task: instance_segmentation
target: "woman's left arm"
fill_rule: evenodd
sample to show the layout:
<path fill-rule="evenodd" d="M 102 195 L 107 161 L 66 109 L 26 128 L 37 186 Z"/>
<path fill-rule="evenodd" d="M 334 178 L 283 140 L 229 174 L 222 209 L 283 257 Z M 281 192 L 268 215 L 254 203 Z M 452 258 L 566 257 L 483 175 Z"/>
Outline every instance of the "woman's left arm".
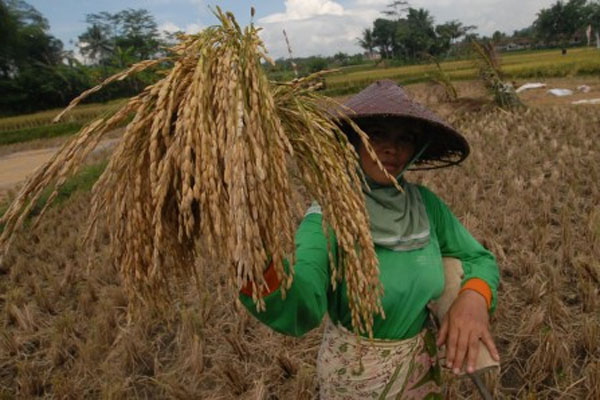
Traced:
<path fill-rule="evenodd" d="M 489 328 L 489 314 L 495 310 L 497 299 L 497 289 L 499 282 L 499 273 L 495 257 L 476 240 L 452 213 L 442 200 L 425 188 L 421 188 L 421 193 L 427 209 L 430 220 L 431 229 L 435 229 L 442 255 L 459 259 L 462 263 L 465 276 L 462 283 L 462 290 L 445 317 L 438 336 L 438 345 L 446 343 L 446 356 L 447 364 L 457 372 L 461 370 L 464 360 L 467 359 L 467 371 L 472 372 L 477 355 L 480 340 L 485 343 L 494 359 L 499 360 L 498 352 L 494 344 Z"/>

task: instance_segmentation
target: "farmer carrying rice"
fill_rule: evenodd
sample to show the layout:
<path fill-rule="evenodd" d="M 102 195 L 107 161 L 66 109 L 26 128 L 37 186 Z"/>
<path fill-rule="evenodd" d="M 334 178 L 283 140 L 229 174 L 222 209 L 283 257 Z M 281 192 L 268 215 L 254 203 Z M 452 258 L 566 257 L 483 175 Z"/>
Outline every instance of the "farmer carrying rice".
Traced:
<path fill-rule="evenodd" d="M 352 332 L 350 308 L 344 278 L 335 290 L 331 284 L 327 237 L 323 232 L 321 207 L 315 202 L 308 210 L 296 233 L 296 263 L 293 283 L 282 300 L 279 281 L 271 263 L 263 273 L 270 289 L 264 293 L 266 311 L 256 311 L 250 286 L 242 288 L 241 300 L 252 314 L 277 332 L 300 337 L 320 324 L 327 311 L 328 317 L 317 363 L 317 370 L 321 399 L 422 398 L 430 394 L 441 396 L 440 373 L 435 348 L 446 344 L 446 365 L 456 372 L 473 372 L 480 342 L 485 345 L 494 359 L 499 359 L 489 328 L 489 313 L 494 310 L 499 276 L 494 256 L 473 238 L 442 201 L 425 187 L 407 182 L 402 175 L 411 167 L 435 163 L 439 166 L 455 164 L 465 159 L 470 150 L 463 136 L 431 112 L 408 98 L 403 90 L 391 81 L 378 81 L 347 101 L 348 115 L 364 131 L 387 172 L 395 177 L 404 190 L 400 192 L 379 168 L 351 128 L 344 123 L 344 130 L 356 148 L 369 188 L 363 188 L 383 291 L 382 303 L 385 317 L 377 315 L 373 323 L 374 340 L 358 342 Z M 442 257 L 452 257 L 461 261 L 464 272 L 462 288 L 442 322 L 436 339 L 429 329 L 429 303 L 440 297 L 444 288 L 444 272 Z M 329 239 L 334 260 L 341 255 L 332 232 Z M 459 161 L 446 161 L 457 156 Z"/>

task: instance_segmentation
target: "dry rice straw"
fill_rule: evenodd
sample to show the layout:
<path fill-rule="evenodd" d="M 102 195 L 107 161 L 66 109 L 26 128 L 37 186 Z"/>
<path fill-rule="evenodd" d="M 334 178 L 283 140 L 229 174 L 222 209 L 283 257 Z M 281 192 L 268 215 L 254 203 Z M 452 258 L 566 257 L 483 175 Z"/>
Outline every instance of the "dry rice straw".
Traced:
<path fill-rule="evenodd" d="M 254 26 L 240 29 L 232 15 L 216 10 L 221 24 L 206 29 L 198 35 L 183 36 L 168 58 L 140 62 L 80 95 L 60 115 L 58 119 L 90 94 L 115 81 L 168 60 L 173 64 L 163 79 L 148 87 L 109 119 L 99 119 L 86 126 L 47 163 L 28 180 L 0 222 L 6 225 L 0 240 L 0 254 L 5 253 L 13 237 L 46 187 L 53 187 L 52 200 L 69 175 L 74 173 L 107 132 L 134 112 L 135 117 L 127 126 L 122 139 L 93 190 L 89 224 L 86 239 L 94 239 L 97 222 L 103 217 L 109 230 L 111 254 L 122 275 L 131 298 L 158 303 L 169 298 L 169 287 L 175 278 L 195 276 L 194 261 L 198 251 L 197 241 L 202 238 L 208 256 L 228 266 L 234 287 L 238 290 L 250 282 L 257 295 L 267 286 L 262 273 L 269 259 L 273 260 L 277 275 L 283 280 L 282 297 L 292 282 L 293 270 L 284 270 L 283 259 L 293 253 L 294 209 L 291 199 L 291 178 L 295 173 L 312 198 L 323 207 L 323 231 L 333 230 L 338 243 L 338 260 L 331 255 L 331 285 L 335 288 L 340 279 L 345 278 L 354 330 L 372 336 L 373 314 L 383 314 L 377 262 L 369 229 L 356 153 L 332 118 L 330 110 L 340 108 L 335 102 L 315 93 L 311 77 L 284 84 L 271 84 L 259 64 L 266 52 Z M 259 294 L 254 299 L 260 310 L 266 305 Z M 368 150 L 374 156 L 365 134 L 358 131 Z"/>

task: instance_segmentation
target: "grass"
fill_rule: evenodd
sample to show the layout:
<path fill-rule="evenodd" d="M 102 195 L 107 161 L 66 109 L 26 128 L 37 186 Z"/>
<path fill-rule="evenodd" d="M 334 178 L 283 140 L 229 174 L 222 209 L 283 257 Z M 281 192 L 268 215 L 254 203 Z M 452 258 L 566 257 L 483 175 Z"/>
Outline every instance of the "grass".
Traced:
<path fill-rule="evenodd" d="M 54 201 L 54 205 L 61 205 L 75 193 L 81 191 L 90 191 L 93 186 L 103 172 L 107 165 L 107 161 L 100 162 L 84 166 L 78 173 L 68 179 L 63 186 L 59 189 L 58 194 Z M 51 190 L 47 189 L 40 197 L 31 211 L 30 216 L 34 216 L 38 215 L 45 205 L 51 193 Z"/>
<path fill-rule="evenodd" d="M 61 123 L 44 126 L 38 126 L 30 128 L 26 128 L 9 131 L 0 132 L 0 146 L 5 145 L 30 141 L 38 139 L 44 139 L 73 134 L 80 130 L 83 125 L 81 122 L 67 122 L 65 123 Z"/>
<path fill-rule="evenodd" d="M 52 123 L 52 121 L 63 109 L 59 109 L 49 110 L 32 114 L 0 118 L 0 146 L 31 141 L 41 139 L 45 139 L 75 134 L 87 123 L 98 117 L 112 115 L 123 104 L 126 99 L 118 99 L 106 103 L 92 104 L 88 104 L 79 106 L 66 115 L 64 119 L 58 123 Z"/>
<path fill-rule="evenodd" d="M 48 110 L 36 113 L 0 118 L 0 136 L 7 131 L 12 131 L 50 125 L 55 116 L 59 114 L 63 109 L 56 109 Z M 80 105 L 65 117 L 63 122 L 78 123 L 82 124 L 104 114 L 109 114 L 115 111 L 118 106 L 123 104 L 126 99 L 117 99 L 106 103 L 99 103 Z"/>
<path fill-rule="evenodd" d="M 108 161 L 103 161 L 83 166 L 81 170 L 73 176 L 69 178 L 59 190 L 57 197 L 55 198 L 53 206 L 59 206 L 63 204 L 77 192 L 85 192 L 90 191 L 94 184 L 98 179 L 106 167 Z M 48 189 L 44 191 L 32 209 L 29 218 L 33 217 L 39 214 L 45 205 L 52 191 Z M 9 200 L 0 203 L 0 218 L 7 211 L 9 204 Z M 3 225 L 0 225 L 0 233 L 3 229 Z"/>
<path fill-rule="evenodd" d="M 559 50 L 549 50 L 501 54 L 502 68 L 509 79 L 526 78 L 546 78 L 596 74 L 600 73 L 600 52 L 594 48 L 575 48 L 569 50 L 567 56 L 562 56 Z M 393 68 L 372 68 L 353 71 L 344 71 L 328 76 L 326 81 L 327 87 L 326 94 L 333 96 L 345 95 L 355 93 L 376 80 L 383 79 L 391 79 L 403 85 L 427 81 L 427 73 L 434 67 L 430 65 L 412 65 Z M 456 80 L 475 79 L 477 72 L 471 60 L 459 60 L 441 63 L 441 66 L 451 79 Z"/>

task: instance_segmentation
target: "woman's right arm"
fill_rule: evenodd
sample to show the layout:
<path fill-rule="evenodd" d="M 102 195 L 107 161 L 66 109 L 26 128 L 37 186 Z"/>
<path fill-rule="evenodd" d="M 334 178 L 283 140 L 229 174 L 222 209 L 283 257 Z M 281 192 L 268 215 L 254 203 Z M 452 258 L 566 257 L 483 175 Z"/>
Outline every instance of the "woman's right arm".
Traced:
<path fill-rule="evenodd" d="M 282 299 L 281 290 L 277 282 L 272 287 L 272 292 L 264 296 L 266 311 L 258 312 L 251 296 L 243 291 L 240 295 L 240 300 L 252 315 L 273 329 L 281 333 L 298 337 L 303 335 L 319 325 L 327 309 L 327 292 L 330 279 L 329 268 L 329 261 L 326 238 L 322 228 L 322 215 L 318 213 L 312 213 L 305 216 L 295 235 L 295 248 L 296 262 L 294 269 L 293 283 L 286 293 L 286 298 Z M 335 238 L 330 230 L 330 244 L 336 258 Z M 271 266 L 265 274 L 270 275 L 272 280 L 274 272 Z M 284 260 L 285 269 L 289 269 L 288 261 Z"/>

